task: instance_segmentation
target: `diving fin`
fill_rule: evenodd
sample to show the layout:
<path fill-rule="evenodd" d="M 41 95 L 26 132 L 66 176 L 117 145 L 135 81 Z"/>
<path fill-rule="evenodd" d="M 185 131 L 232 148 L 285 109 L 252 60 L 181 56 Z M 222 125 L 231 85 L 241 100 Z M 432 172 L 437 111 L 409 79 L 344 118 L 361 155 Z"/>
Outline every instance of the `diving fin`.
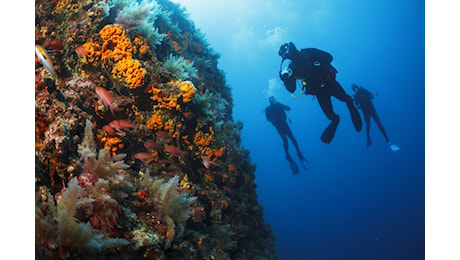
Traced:
<path fill-rule="evenodd" d="M 294 161 L 290 161 L 289 163 L 290 163 L 291 170 L 293 171 L 294 175 L 297 175 L 299 173 L 299 169 L 297 165 Z"/>
<path fill-rule="evenodd" d="M 352 121 L 353 124 L 357 132 L 360 132 L 362 128 L 362 120 L 358 110 L 356 108 L 353 104 L 353 102 L 349 102 L 348 101 L 347 106 L 349 110 Z"/>
<path fill-rule="evenodd" d="M 303 155 L 303 154 L 299 152 L 298 155 L 300 161 L 304 169 L 305 170 L 310 169 L 308 168 L 312 168 L 311 167 L 308 161 Z"/>
<path fill-rule="evenodd" d="M 339 118 L 338 120 L 332 121 L 329 125 L 324 131 L 320 139 L 321 139 L 321 141 L 327 144 L 328 144 L 331 142 L 335 135 L 337 127 L 339 123 Z"/>
<path fill-rule="evenodd" d="M 388 142 L 388 144 L 390 148 L 392 151 L 397 151 L 401 149 L 396 145 L 391 142 Z"/>
<path fill-rule="evenodd" d="M 367 148 L 368 148 L 372 145 L 372 141 L 369 137 L 367 140 Z"/>

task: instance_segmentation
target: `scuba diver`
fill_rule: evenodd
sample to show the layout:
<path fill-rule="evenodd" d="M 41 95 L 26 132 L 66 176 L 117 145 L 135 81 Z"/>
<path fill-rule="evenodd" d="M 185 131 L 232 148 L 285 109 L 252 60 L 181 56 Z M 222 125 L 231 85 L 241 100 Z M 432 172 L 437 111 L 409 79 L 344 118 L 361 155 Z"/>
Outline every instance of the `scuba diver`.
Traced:
<path fill-rule="evenodd" d="M 352 84 L 351 88 L 354 92 L 353 97 L 355 103 L 358 108 L 362 110 L 364 117 L 366 125 L 367 143 L 367 147 L 372 146 L 372 141 L 370 137 L 370 118 L 372 117 L 383 135 L 387 143 L 392 151 L 397 151 L 401 148 L 394 144 L 390 141 L 377 113 L 371 99 L 373 99 L 374 95 L 365 89 L 361 86 L 357 86 L 356 84 Z"/>
<path fill-rule="evenodd" d="M 310 168 L 308 161 L 304 157 L 300 150 L 297 142 L 289 126 L 286 121 L 286 114 L 285 110 L 290 112 L 291 108 L 290 107 L 279 102 L 272 96 L 269 99 L 270 105 L 265 108 L 266 116 L 267 120 L 271 122 L 278 132 L 281 137 L 283 141 L 283 145 L 286 155 L 286 159 L 287 159 L 294 174 L 295 175 L 299 173 L 299 168 L 290 155 L 288 149 L 288 137 L 290 138 L 293 144 L 297 151 L 298 156 L 304 169 Z"/>
<path fill-rule="evenodd" d="M 297 80 L 301 80 L 302 84 L 302 93 L 316 96 L 319 104 L 323 112 L 331 122 L 324 131 L 321 137 L 321 141 L 327 144 L 331 142 L 335 135 L 336 130 L 340 120 L 339 115 L 334 113 L 331 101 L 331 95 L 341 101 L 346 102 L 353 124 L 358 133 L 362 127 L 362 121 L 359 113 L 354 105 L 351 97 L 347 95 L 343 88 L 336 80 L 336 76 L 337 70 L 330 64 L 333 58 L 330 54 L 315 48 L 307 48 L 299 51 L 292 42 L 282 44 L 278 53 L 282 58 L 280 69 L 280 77 L 288 91 L 292 94 L 296 89 L 296 84 Z M 283 63 L 286 59 L 290 60 L 289 66 L 281 70 Z"/>

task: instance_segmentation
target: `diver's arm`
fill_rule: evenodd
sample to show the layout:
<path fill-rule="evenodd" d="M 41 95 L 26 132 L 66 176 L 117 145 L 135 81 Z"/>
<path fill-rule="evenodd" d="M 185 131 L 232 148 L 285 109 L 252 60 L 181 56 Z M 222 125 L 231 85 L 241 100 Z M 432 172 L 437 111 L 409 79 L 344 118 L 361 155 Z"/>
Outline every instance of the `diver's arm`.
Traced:
<path fill-rule="evenodd" d="M 289 111 L 292 109 L 288 106 L 280 103 L 280 104 L 284 110 Z"/>
<path fill-rule="evenodd" d="M 282 77 L 280 74 L 280 77 L 284 84 L 286 88 L 290 93 L 294 93 L 294 92 L 296 88 L 296 80 L 294 76 L 288 77 Z"/>
<path fill-rule="evenodd" d="M 266 117 L 267 121 L 271 121 L 271 117 L 269 109 L 269 107 L 266 107 L 265 112 Z"/>

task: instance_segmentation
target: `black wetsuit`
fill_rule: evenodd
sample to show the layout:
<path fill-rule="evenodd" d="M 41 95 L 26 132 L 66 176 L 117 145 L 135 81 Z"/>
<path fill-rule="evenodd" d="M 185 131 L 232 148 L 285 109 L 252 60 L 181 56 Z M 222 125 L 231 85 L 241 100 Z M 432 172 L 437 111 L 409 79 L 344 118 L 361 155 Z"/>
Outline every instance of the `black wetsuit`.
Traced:
<path fill-rule="evenodd" d="M 315 48 L 307 48 L 302 50 L 292 57 L 289 67 L 292 71 L 294 76 L 283 82 L 290 93 L 294 93 L 296 86 L 295 79 L 303 79 L 306 83 L 305 93 L 315 95 L 323 112 L 331 122 L 322 135 L 321 140 L 325 143 L 330 143 L 335 135 L 335 131 L 339 122 L 339 116 L 334 112 L 331 101 L 331 95 L 341 101 L 346 102 L 348 108 L 356 131 L 360 131 L 362 127 L 362 122 L 359 113 L 353 104 L 352 98 L 346 93 L 342 87 L 336 80 L 336 76 L 337 70 L 330 64 L 333 58 L 330 54 Z"/>
<path fill-rule="evenodd" d="M 358 87 L 353 97 L 355 103 L 357 107 L 361 109 L 363 113 L 366 126 L 366 130 L 368 141 L 368 147 L 372 144 L 370 137 L 370 118 L 372 117 L 382 133 L 387 143 L 390 141 L 377 113 L 371 99 L 375 98 L 369 91 L 361 87 Z"/>
<path fill-rule="evenodd" d="M 277 130 L 283 141 L 283 145 L 286 155 L 287 160 L 291 162 L 293 160 L 289 154 L 288 147 L 288 141 L 287 137 L 290 138 L 298 153 L 300 152 L 297 141 L 294 137 L 290 128 L 286 121 L 287 119 L 285 110 L 290 112 L 291 108 L 288 106 L 277 102 L 265 108 L 266 116 L 267 120 L 270 121 Z"/>

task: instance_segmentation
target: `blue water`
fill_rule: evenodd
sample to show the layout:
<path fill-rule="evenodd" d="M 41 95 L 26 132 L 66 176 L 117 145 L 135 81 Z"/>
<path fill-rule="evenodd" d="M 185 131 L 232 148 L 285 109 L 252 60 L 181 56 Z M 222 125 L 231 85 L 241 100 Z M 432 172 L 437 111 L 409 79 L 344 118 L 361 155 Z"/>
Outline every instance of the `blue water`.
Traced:
<path fill-rule="evenodd" d="M 283 259 L 291 260 L 300 259 L 425 259 L 425 195 L 424 191 L 425 165 L 424 94 L 425 90 L 424 51 L 424 2 L 415 0 L 395 1 L 343 0 L 253 1 L 216 1 L 182 0 L 196 26 L 202 31 L 215 51 L 221 54 L 219 66 L 225 72 L 228 85 L 233 89 L 234 107 L 234 119 L 243 122 L 243 144 L 250 152 L 253 162 L 257 164 L 256 177 L 258 199 L 264 207 L 265 219 L 271 225 L 277 239 L 277 253 Z M 399 152 L 392 152 L 373 121 L 371 127 L 372 147 L 366 148 L 365 128 L 359 133 L 355 133 L 345 104 L 333 99 L 334 111 L 342 117 L 337 133 L 331 144 L 323 144 L 318 138 L 329 122 L 312 96 L 290 97 L 278 77 L 280 58 L 277 54 L 280 44 L 289 41 L 295 42 L 298 49 L 312 47 L 325 50 L 334 56 L 332 64 L 338 69 L 337 79 L 348 94 L 352 94 L 351 84 L 356 83 L 377 94 L 374 105 L 391 140 L 402 148 Z M 312 168 L 294 177 L 285 158 L 281 139 L 274 128 L 265 118 L 263 111 L 268 104 L 268 95 L 275 95 L 279 101 L 293 108 L 287 115 L 292 122 L 291 128 Z M 295 159 L 295 151 L 290 143 L 291 153 Z"/>

